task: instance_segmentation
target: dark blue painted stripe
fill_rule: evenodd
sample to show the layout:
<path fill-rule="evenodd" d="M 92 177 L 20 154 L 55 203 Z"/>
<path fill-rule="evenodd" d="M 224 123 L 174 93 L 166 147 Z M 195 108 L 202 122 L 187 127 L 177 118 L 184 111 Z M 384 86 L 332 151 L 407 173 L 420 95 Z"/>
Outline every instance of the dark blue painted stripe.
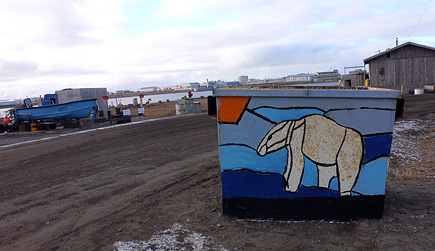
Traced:
<path fill-rule="evenodd" d="M 387 134 L 385 135 L 376 135 L 372 136 L 364 137 L 365 153 L 363 162 L 365 163 L 376 158 L 380 156 L 389 156 L 391 151 L 392 136 L 391 134 Z"/>
<path fill-rule="evenodd" d="M 240 171 L 225 171 L 221 173 L 222 184 L 223 188 L 223 198 L 247 197 L 254 198 L 287 198 L 310 197 L 339 197 L 339 192 L 331 190 L 314 187 L 303 187 L 302 185 L 296 193 L 284 192 L 284 183 L 282 175 L 273 173 L 267 174 L 257 173 L 247 170 L 242 170 Z"/>

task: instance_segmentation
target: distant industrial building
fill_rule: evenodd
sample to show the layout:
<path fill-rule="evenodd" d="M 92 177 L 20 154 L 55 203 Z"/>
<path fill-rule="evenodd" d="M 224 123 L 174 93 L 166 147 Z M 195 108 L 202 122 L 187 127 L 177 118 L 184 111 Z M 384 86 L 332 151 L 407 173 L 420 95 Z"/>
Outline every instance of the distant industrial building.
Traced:
<path fill-rule="evenodd" d="M 229 81 L 231 82 L 224 81 L 220 81 L 214 84 L 215 89 L 216 88 L 230 86 L 240 85 L 238 84 L 241 84 L 237 81 Z"/>
<path fill-rule="evenodd" d="M 416 88 L 422 88 L 426 85 L 435 85 L 435 48 L 410 42 L 408 42 L 401 45 L 397 45 L 393 48 L 377 54 L 364 60 L 364 64 L 369 64 L 370 85 L 376 87 L 382 87 L 394 89 L 401 89 L 403 85 L 404 91 L 413 90 Z"/>
<path fill-rule="evenodd" d="M 185 83 L 178 86 L 174 89 L 183 90 L 192 90 L 196 89 L 200 87 L 200 83 L 196 82 L 191 82 L 193 83 Z"/>
<path fill-rule="evenodd" d="M 322 72 L 316 72 L 314 75 L 314 82 L 338 82 L 341 78 L 341 76 L 337 69 L 332 71 Z"/>
<path fill-rule="evenodd" d="M 307 83 L 319 82 L 317 83 L 326 82 L 337 82 L 340 80 L 341 76 L 337 69 L 333 71 L 325 72 L 317 72 L 313 74 L 309 73 L 302 73 L 294 75 L 289 75 L 285 77 L 274 78 L 258 79 L 253 78 L 249 79 L 248 76 L 238 76 L 237 79 L 239 84 L 258 85 L 271 84 L 280 85 L 284 85 L 288 84 L 290 85 L 300 83 L 302 82 Z"/>
<path fill-rule="evenodd" d="M 306 73 L 299 73 L 301 74 L 293 75 L 289 75 L 285 78 L 286 80 L 286 82 L 312 82 L 314 78 L 314 74 Z"/>
<path fill-rule="evenodd" d="M 145 92 L 155 92 L 160 88 L 156 86 L 152 86 L 150 87 L 144 87 L 140 88 L 140 90 L 138 91 Z"/>
<path fill-rule="evenodd" d="M 238 75 L 237 80 L 240 84 L 246 84 L 248 81 L 248 76 L 242 75 L 243 76 L 239 76 Z"/>
<path fill-rule="evenodd" d="M 247 83 L 245 83 L 249 85 L 264 84 L 272 84 L 285 83 L 285 77 L 280 77 L 282 78 L 276 78 L 258 79 L 249 79 Z"/>

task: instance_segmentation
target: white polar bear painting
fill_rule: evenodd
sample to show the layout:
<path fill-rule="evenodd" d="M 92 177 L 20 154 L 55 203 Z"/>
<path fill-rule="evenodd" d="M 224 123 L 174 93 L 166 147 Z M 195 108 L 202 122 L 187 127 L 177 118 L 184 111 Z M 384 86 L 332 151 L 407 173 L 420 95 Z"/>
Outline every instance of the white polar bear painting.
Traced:
<path fill-rule="evenodd" d="M 275 126 L 264 136 L 257 149 L 258 154 L 262 156 L 286 147 L 288 152 L 286 171 L 283 175 L 285 180 L 285 191 L 290 192 L 296 192 L 299 188 L 302 180 L 302 176 L 304 168 L 304 156 L 310 159 L 317 165 L 318 171 L 318 187 L 325 188 L 329 188 L 330 181 L 334 177 L 338 178 L 339 184 L 340 196 L 351 195 L 351 191 L 357 180 L 358 175 L 360 171 L 363 158 L 363 141 L 361 135 L 355 130 L 338 125 L 335 121 L 320 115 L 311 115 L 298 120 L 283 121 Z"/>

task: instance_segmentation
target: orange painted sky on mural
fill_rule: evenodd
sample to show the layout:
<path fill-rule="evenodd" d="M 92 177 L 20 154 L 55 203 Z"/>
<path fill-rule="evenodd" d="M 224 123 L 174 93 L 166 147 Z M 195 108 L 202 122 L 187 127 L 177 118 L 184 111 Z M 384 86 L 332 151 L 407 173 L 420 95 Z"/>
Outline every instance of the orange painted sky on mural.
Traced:
<path fill-rule="evenodd" d="M 232 123 L 236 124 L 241 116 L 250 98 L 248 97 L 218 97 L 219 103 L 220 104 L 218 112 L 218 118 L 220 123 Z"/>

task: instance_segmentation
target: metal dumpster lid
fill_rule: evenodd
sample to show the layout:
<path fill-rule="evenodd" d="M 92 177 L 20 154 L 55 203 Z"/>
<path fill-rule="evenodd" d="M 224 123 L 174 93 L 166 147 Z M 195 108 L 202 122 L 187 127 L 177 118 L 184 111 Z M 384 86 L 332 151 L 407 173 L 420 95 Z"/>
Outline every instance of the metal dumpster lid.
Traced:
<path fill-rule="evenodd" d="M 239 96 L 262 97 L 299 97 L 322 98 L 364 98 L 395 99 L 400 98 L 400 91 L 391 89 L 368 87 L 363 86 L 355 87 L 325 86 L 282 86 L 260 85 L 239 85 L 235 86 L 230 86 L 217 88 L 213 90 L 213 96 Z"/>

